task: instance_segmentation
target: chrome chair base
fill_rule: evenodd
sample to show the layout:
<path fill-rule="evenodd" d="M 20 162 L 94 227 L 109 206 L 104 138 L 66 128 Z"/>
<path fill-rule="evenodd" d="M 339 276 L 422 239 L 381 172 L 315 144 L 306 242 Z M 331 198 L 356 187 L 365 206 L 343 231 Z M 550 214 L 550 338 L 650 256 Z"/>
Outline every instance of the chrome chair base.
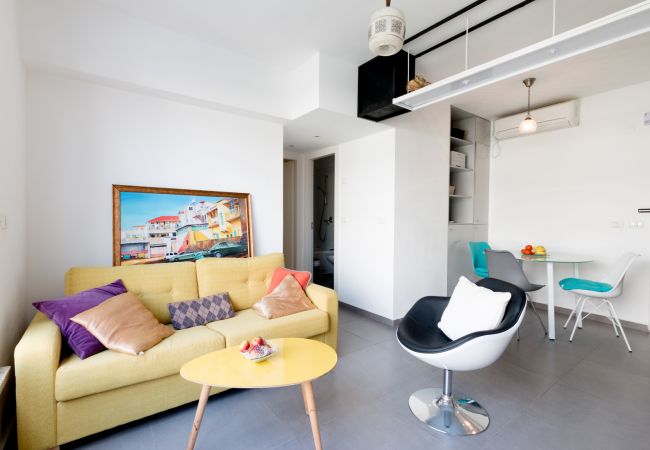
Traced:
<path fill-rule="evenodd" d="M 475 435 L 484 431 L 489 425 L 490 420 L 487 411 L 474 400 L 467 396 L 457 392 L 449 396 L 443 395 L 443 390 L 439 388 L 428 388 L 413 393 L 409 400 L 409 405 L 412 412 L 417 418 L 431 428 L 442 433 L 459 436 L 466 435 Z"/>

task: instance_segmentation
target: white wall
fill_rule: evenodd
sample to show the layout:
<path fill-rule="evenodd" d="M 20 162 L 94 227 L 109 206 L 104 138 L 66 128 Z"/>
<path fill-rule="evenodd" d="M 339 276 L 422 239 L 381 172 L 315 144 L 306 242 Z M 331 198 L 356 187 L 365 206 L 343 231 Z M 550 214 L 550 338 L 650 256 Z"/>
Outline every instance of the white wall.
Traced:
<path fill-rule="evenodd" d="M 625 251 L 636 251 L 644 257 L 633 266 L 626 279 L 624 295 L 616 301 L 616 309 L 621 319 L 648 325 L 650 290 L 650 216 L 636 213 L 638 208 L 650 206 L 650 145 L 650 126 L 643 126 L 643 113 L 650 110 L 650 82 L 581 99 L 580 127 L 539 134 L 503 141 L 494 148 L 491 170 L 489 241 L 493 247 L 517 250 L 527 243 L 545 245 L 549 253 L 574 253 L 592 257 L 596 262 L 581 266 L 581 276 L 596 280 Z M 546 283 L 544 268 L 529 265 L 525 267 L 534 282 Z M 555 303 L 567 308 L 573 306 L 573 296 L 560 294 Z M 556 274 L 556 281 L 572 275 L 571 267 L 560 267 Z M 645 227 L 640 229 L 628 227 L 630 221 L 644 221 Z M 547 293 L 544 289 L 535 295 L 536 299 L 545 302 Z M 624 222 L 624 228 L 611 228 L 612 222 Z"/>
<path fill-rule="evenodd" d="M 38 67 L 58 68 L 110 81 L 116 81 L 202 101 L 208 101 L 232 110 L 288 118 L 291 114 L 291 81 L 290 72 L 243 56 L 146 21 L 117 12 L 98 3 L 81 0 L 22 0 L 23 55 L 29 64 Z"/>
<path fill-rule="evenodd" d="M 387 318 L 393 319 L 393 271 L 395 226 L 394 222 L 395 206 L 395 130 L 388 130 L 383 132 L 339 145 L 336 153 L 337 187 L 337 201 L 340 220 L 335 221 L 337 233 L 335 239 L 335 281 L 340 299 L 344 302 Z"/>
<path fill-rule="evenodd" d="M 0 315 L 0 365 L 11 364 L 13 348 L 23 330 L 27 317 L 28 308 L 25 296 L 26 283 L 25 228 L 25 166 L 24 91 L 24 69 L 19 57 L 16 27 L 15 0 L 0 0 L 0 59 L 1 63 L 0 76 L 0 172 L 0 215 L 7 217 L 7 229 L 0 229 L 0 307 L 3 311 Z"/>
<path fill-rule="evenodd" d="M 29 279 L 39 280 L 29 285 L 29 298 L 33 300 L 62 293 L 63 273 L 73 265 L 110 265 L 112 252 L 112 227 L 111 184 L 120 184 L 243 192 L 252 194 L 254 246 L 256 255 L 282 250 L 282 125 L 245 118 L 76 80 L 39 73 L 30 73 L 28 80 L 28 262 Z"/>
<path fill-rule="evenodd" d="M 402 318 L 417 300 L 428 295 L 446 296 L 447 286 L 447 256 L 449 156 L 450 109 L 449 104 L 438 104 L 391 119 L 387 123 L 395 127 L 395 216 L 394 304 L 392 319 Z"/>

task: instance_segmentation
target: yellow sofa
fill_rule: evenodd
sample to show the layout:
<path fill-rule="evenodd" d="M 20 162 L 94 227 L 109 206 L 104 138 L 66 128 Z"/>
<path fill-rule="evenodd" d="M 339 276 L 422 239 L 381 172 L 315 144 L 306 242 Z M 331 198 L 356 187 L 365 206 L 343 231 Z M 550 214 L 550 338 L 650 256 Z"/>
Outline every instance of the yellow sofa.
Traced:
<path fill-rule="evenodd" d="M 81 361 L 76 355 L 61 356 L 62 337 L 57 326 L 41 313 L 37 313 L 15 350 L 18 440 L 20 449 L 46 449 L 196 400 L 201 387 L 179 377 L 179 370 L 184 363 L 200 355 L 239 343 L 244 339 L 258 334 L 268 338 L 289 337 L 303 337 L 319 340 L 336 349 L 338 321 L 338 298 L 333 290 L 312 284 L 305 290 L 318 309 L 271 320 L 260 317 L 249 308 L 264 295 L 274 269 L 284 265 L 283 255 L 279 253 L 244 259 L 210 258 L 192 262 L 135 266 L 72 268 L 65 275 L 65 294 L 69 295 L 114 281 L 119 278 L 123 280 L 128 290 L 136 294 L 162 323 L 170 324 L 167 303 L 201 297 L 220 292 L 229 292 L 237 317 L 175 332 L 174 334 L 140 356 L 133 356 L 107 350 Z M 213 389 L 214 394 L 224 389 Z"/>

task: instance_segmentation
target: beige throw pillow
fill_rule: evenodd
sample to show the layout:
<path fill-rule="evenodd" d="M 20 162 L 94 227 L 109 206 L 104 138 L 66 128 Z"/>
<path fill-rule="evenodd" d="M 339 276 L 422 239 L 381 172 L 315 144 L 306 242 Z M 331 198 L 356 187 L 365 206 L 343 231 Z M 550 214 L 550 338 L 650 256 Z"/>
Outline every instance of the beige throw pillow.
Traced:
<path fill-rule="evenodd" d="M 281 317 L 316 308 L 306 295 L 302 287 L 293 275 L 288 274 L 272 292 L 264 297 L 253 305 L 253 309 L 262 316 L 271 319 Z"/>
<path fill-rule="evenodd" d="M 111 298 L 96 306 L 74 316 L 71 320 L 83 326 L 105 346 L 109 349 L 128 354 L 137 355 L 149 349 L 165 338 L 173 334 L 171 329 L 159 323 L 153 315 L 140 301 L 134 294 L 127 292 Z"/>

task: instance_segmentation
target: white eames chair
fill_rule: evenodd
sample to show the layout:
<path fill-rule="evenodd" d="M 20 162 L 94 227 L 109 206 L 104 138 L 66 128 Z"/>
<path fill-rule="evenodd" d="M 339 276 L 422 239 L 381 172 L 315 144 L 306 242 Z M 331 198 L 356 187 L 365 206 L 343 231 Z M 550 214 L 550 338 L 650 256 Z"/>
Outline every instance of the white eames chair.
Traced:
<path fill-rule="evenodd" d="M 611 269 L 608 275 L 601 282 L 575 278 L 562 279 L 559 283 L 563 290 L 577 295 L 578 299 L 575 306 L 564 325 L 566 329 L 573 316 L 577 316 L 569 341 L 572 342 L 577 328 L 583 324 L 578 318 L 584 319 L 592 313 L 583 316 L 584 306 L 588 302 L 598 310 L 605 313 L 609 318 L 617 337 L 623 336 L 628 351 L 633 352 L 611 300 L 621 295 L 623 291 L 623 285 L 626 273 L 634 261 L 640 255 L 629 252 L 619 258 L 617 262 Z M 605 312 L 600 308 L 606 307 Z"/>

